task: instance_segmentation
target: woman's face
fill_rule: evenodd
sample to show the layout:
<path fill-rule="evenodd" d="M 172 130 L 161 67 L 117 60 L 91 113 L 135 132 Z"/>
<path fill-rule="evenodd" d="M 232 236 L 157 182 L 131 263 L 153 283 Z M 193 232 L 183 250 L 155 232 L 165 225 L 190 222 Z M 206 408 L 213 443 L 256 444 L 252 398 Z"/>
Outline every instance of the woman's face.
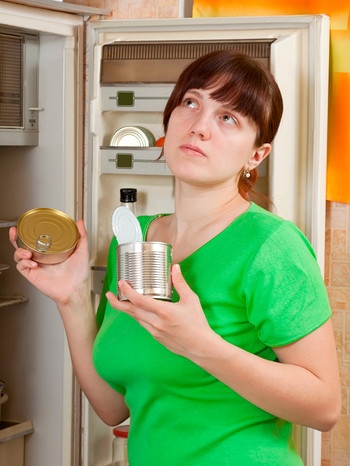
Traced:
<path fill-rule="evenodd" d="M 201 185 L 208 185 L 228 183 L 232 186 L 233 182 L 237 184 L 242 169 L 254 169 L 270 152 L 271 144 L 265 144 L 258 148 L 254 145 L 257 129 L 255 123 L 247 117 L 241 115 L 225 105 L 212 99 L 210 95 L 214 90 L 193 89 L 186 92 L 180 105 L 173 110 L 169 122 L 165 140 L 164 151 L 167 164 L 177 179 Z"/>

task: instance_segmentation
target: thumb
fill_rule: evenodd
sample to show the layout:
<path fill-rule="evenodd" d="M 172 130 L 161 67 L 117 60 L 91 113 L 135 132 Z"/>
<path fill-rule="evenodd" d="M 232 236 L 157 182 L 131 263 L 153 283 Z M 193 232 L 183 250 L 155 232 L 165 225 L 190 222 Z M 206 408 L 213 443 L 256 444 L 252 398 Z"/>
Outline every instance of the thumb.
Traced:
<path fill-rule="evenodd" d="M 191 298 L 193 299 L 194 293 L 189 286 L 185 280 L 181 272 L 181 270 L 179 264 L 174 264 L 172 267 L 172 280 L 174 287 L 179 295 L 181 301 L 182 300 L 187 300 Z"/>
<path fill-rule="evenodd" d="M 84 237 L 88 234 L 87 233 L 84 222 L 82 219 L 78 219 L 76 223 L 80 236 L 80 237 Z"/>

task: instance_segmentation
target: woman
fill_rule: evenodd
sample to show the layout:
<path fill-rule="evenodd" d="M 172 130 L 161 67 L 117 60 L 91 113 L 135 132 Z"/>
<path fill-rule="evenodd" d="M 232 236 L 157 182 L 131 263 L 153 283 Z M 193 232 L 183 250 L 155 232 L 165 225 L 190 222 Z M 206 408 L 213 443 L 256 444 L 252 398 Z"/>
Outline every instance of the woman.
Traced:
<path fill-rule="evenodd" d="M 106 279 L 96 322 L 89 297 L 87 236 L 82 222 L 78 222 L 81 238 L 75 252 L 65 263 L 54 266 L 42 266 L 32 261 L 30 252 L 17 248 L 15 258 L 19 271 L 56 302 L 66 330 L 75 372 L 82 388 L 98 415 L 109 425 L 116 425 L 131 415 L 131 426 L 128 443 L 130 464 L 134 466 L 285 465 L 302 465 L 291 438 L 292 422 L 322 430 L 330 430 L 335 424 L 341 411 L 337 361 L 326 291 L 313 251 L 303 234 L 292 224 L 266 211 L 249 201 L 249 192 L 256 179 L 256 168 L 268 155 L 282 115 L 282 99 L 278 87 L 269 71 L 245 55 L 221 50 L 194 61 L 181 75 L 164 111 L 165 146 L 164 154 L 175 179 L 175 212 L 169 215 L 157 215 L 139 218 L 145 240 L 171 243 L 173 250 L 173 302 L 165 302 L 140 295 L 124 281 L 116 282 L 116 240 L 111 242 Z M 117 285 L 129 301 L 117 300 Z M 12 228 L 10 238 L 16 248 L 16 231 Z"/>

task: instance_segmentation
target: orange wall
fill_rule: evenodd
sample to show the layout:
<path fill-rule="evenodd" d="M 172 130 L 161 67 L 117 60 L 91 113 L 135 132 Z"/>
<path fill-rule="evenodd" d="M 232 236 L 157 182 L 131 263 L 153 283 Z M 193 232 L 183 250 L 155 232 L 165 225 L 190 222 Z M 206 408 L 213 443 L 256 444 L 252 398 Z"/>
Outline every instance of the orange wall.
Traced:
<path fill-rule="evenodd" d="M 343 179 L 350 179 L 350 45 L 350 2 L 345 0 L 247 0 L 235 3 L 231 0 L 194 0 L 193 7 L 193 17 L 230 16 L 241 16 L 319 14 L 327 14 L 330 18 L 331 35 L 330 40 L 330 84 L 328 150 L 327 183 L 327 200 L 350 203 L 350 184 Z"/>

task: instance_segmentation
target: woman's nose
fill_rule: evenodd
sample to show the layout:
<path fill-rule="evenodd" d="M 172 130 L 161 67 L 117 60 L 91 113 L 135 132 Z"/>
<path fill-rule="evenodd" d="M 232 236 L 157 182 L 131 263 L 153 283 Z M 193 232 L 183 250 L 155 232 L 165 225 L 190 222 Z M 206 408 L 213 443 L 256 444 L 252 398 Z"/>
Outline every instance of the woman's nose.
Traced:
<path fill-rule="evenodd" d="M 190 130 L 190 134 L 199 136 L 202 139 L 208 139 L 210 136 L 210 128 L 208 120 L 204 115 L 201 115 L 195 120 L 191 126 Z"/>

